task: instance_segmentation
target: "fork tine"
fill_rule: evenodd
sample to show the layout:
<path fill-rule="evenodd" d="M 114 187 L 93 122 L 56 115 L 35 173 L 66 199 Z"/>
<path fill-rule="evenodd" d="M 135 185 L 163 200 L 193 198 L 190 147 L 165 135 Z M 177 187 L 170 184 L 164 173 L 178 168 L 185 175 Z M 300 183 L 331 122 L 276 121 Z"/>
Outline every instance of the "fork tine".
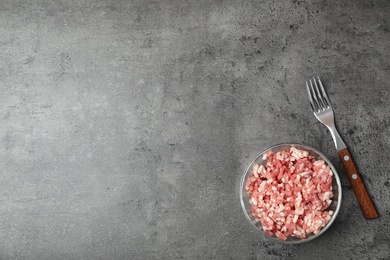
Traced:
<path fill-rule="evenodd" d="M 321 81 L 319 77 L 318 78 L 317 76 L 318 80 L 322 94 L 323 97 L 325 101 L 327 106 L 331 107 L 331 104 L 330 103 L 327 95 Z"/>
<path fill-rule="evenodd" d="M 306 82 L 306 86 L 309 98 L 309 101 L 313 111 L 317 111 L 316 110 L 313 100 L 311 92 L 307 81 Z"/>
<path fill-rule="evenodd" d="M 321 110 L 319 103 L 317 99 L 316 93 L 313 86 L 311 78 L 309 81 L 310 83 L 310 87 L 313 99 L 314 99 L 315 110 L 317 113 L 320 109 Z"/>
<path fill-rule="evenodd" d="M 318 101 L 320 109 L 321 110 L 325 109 L 327 106 L 324 101 L 321 93 L 320 92 L 315 78 L 313 78 L 314 83 L 316 92 L 317 94 Z"/>

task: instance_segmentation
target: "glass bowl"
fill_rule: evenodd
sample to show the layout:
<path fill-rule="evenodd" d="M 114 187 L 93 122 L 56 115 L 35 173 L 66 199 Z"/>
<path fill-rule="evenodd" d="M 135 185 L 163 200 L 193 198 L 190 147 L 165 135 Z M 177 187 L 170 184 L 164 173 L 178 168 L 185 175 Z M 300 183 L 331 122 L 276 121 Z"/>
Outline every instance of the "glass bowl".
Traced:
<path fill-rule="evenodd" d="M 317 150 L 308 146 L 300 144 L 279 144 L 266 149 L 258 154 L 249 164 L 245 169 L 241 180 L 240 189 L 240 199 L 243 211 L 247 218 L 253 225 L 259 231 L 266 237 L 276 242 L 287 244 L 297 244 L 310 241 L 318 237 L 326 231 L 331 226 L 338 214 L 341 204 L 342 194 L 341 183 L 337 172 L 333 165 L 327 157 Z M 264 154 L 270 151 L 274 153 L 284 150 L 288 150 L 292 147 L 306 151 L 317 160 L 320 159 L 324 160 L 333 172 L 332 181 L 332 191 L 334 195 L 331 203 L 327 209 L 327 211 L 331 210 L 334 212 L 329 222 L 323 227 L 319 233 L 315 234 L 312 233 L 307 235 L 306 238 L 288 237 L 287 240 L 281 240 L 274 235 L 270 236 L 264 232 L 261 222 L 256 221 L 251 211 L 251 205 L 249 202 L 249 196 L 245 188 L 247 179 L 251 175 L 253 166 L 255 163 L 262 165 L 267 161 L 262 159 Z"/>

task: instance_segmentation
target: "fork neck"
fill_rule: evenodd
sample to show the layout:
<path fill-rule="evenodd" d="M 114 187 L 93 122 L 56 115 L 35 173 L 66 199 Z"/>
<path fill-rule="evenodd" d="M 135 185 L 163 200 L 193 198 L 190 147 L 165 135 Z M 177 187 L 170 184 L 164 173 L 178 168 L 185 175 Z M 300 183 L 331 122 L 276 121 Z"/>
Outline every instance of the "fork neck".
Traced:
<path fill-rule="evenodd" d="M 327 125 L 328 128 L 331 134 L 336 147 L 336 150 L 339 151 L 344 149 L 347 148 L 344 142 L 338 132 L 335 126 L 334 122 L 331 122 L 333 123 Z"/>

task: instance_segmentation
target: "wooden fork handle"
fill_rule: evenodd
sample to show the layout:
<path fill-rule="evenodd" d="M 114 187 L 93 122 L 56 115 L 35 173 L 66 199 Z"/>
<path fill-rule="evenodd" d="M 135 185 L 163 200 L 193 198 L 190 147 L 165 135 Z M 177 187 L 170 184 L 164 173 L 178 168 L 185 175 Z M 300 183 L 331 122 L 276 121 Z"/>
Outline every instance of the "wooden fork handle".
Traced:
<path fill-rule="evenodd" d="M 377 218 L 378 214 L 372 201 L 365 187 L 365 186 L 349 152 L 348 147 L 339 151 L 338 150 L 338 154 L 348 177 L 353 190 L 358 201 L 365 218 L 370 219 Z"/>

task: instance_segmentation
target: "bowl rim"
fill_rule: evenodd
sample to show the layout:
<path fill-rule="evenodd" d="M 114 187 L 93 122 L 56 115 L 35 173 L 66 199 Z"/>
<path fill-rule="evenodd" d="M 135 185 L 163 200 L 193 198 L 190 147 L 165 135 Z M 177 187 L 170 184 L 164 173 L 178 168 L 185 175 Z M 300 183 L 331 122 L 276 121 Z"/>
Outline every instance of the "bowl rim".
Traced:
<path fill-rule="evenodd" d="M 247 166 L 246 166 L 241 178 L 240 185 L 240 190 L 239 192 L 241 207 L 246 217 L 253 227 L 258 231 L 265 237 L 279 243 L 288 244 L 298 244 L 308 242 L 313 240 L 321 235 L 332 225 L 336 218 L 339 212 L 341 207 L 342 197 L 342 188 L 340 179 L 337 171 L 331 161 L 321 152 L 315 148 L 307 145 L 293 142 L 295 143 L 280 143 L 269 147 L 263 150 L 255 156 Z M 338 190 L 338 201 L 336 209 L 333 213 L 332 218 L 327 224 L 326 226 L 321 229 L 321 231 L 313 236 L 299 240 L 287 241 L 272 237 L 265 234 L 260 228 L 256 226 L 254 221 L 250 217 L 246 209 L 244 202 L 243 193 L 247 191 L 243 189 L 246 184 L 246 178 L 249 169 L 255 161 L 267 151 L 276 148 L 280 146 L 285 146 L 287 145 L 292 147 L 297 146 L 305 147 L 306 149 L 311 150 L 318 154 L 328 165 L 332 170 L 335 179 L 336 179 Z"/>

